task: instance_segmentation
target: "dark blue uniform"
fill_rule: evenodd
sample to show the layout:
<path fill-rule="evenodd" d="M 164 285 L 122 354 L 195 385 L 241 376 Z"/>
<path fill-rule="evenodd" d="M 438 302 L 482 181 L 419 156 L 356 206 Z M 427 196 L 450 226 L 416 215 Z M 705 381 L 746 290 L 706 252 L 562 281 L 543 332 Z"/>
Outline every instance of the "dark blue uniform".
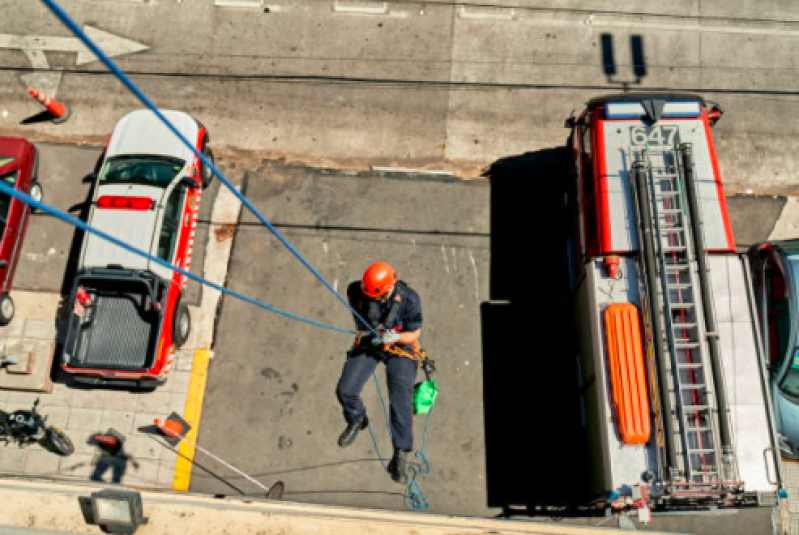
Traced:
<path fill-rule="evenodd" d="M 360 398 L 361 391 L 379 362 L 386 363 L 387 382 L 389 391 L 391 432 L 394 449 L 412 450 L 413 446 L 413 392 L 418 366 L 417 361 L 394 355 L 369 347 L 357 347 L 350 351 L 337 387 L 337 396 L 348 424 L 359 422 L 367 412 Z M 386 326 L 401 332 L 412 332 L 422 328 L 423 323 L 421 302 L 417 293 L 405 284 L 397 283 L 395 293 L 399 293 L 401 300 L 393 325 Z M 362 294 L 359 280 L 349 284 L 347 295 L 354 308 L 375 327 L 385 322 L 395 296 L 390 297 L 385 303 L 369 300 Z M 365 330 L 364 326 L 356 319 L 359 330 Z M 412 351 L 411 346 L 405 350 Z"/>

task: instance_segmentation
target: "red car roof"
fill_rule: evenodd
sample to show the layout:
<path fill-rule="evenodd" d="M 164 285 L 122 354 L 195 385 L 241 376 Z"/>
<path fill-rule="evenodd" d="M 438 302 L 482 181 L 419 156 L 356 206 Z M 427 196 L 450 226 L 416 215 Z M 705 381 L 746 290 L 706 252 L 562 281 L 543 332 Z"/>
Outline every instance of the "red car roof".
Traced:
<path fill-rule="evenodd" d="M 13 137 L 4 137 L 0 136 L 0 161 L 2 161 L 4 156 L 15 158 L 14 162 L 10 162 L 0 168 L 0 172 L 7 172 L 18 168 L 22 162 L 26 159 L 31 152 L 33 147 L 31 143 L 25 139 Z"/>

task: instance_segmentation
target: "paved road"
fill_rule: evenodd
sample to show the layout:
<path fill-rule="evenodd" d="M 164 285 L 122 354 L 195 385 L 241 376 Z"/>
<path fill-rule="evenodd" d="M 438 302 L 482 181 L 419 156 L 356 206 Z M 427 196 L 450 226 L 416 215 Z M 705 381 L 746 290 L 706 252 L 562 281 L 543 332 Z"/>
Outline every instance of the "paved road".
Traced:
<path fill-rule="evenodd" d="M 759 3 L 720 0 L 640 1 L 633 7 L 607 9 L 607 4 L 594 0 L 572 0 L 544 9 L 529 1 L 495 2 L 517 8 L 491 8 L 440 3 L 299 1 L 287 0 L 272 5 L 272 11 L 216 8 L 211 0 L 175 2 L 64 1 L 78 22 L 146 45 L 149 49 L 117 58 L 160 106 L 188 110 L 210 126 L 221 154 L 252 163 L 267 155 L 342 166 L 387 165 L 453 168 L 470 177 L 497 159 L 559 145 L 563 139 L 562 121 L 588 98 L 607 92 L 638 89 L 695 91 L 723 104 L 728 113 L 717 129 L 722 171 L 729 186 L 795 194 L 797 121 L 785 120 L 798 112 L 796 65 L 791 51 L 799 37 L 799 7 L 790 0 Z M 95 62 L 77 63 L 72 53 L 0 50 L 0 103 L 8 115 L 0 120 L 0 132 L 23 132 L 34 137 L 100 143 L 120 114 L 139 105 Z M 39 110 L 25 92 L 20 77 L 45 60 L 44 74 L 63 68 L 57 94 L 72 103 L 76 116 L 64 126 L 17 124 Z M 0 10 L 9 15 L 0 22 L 0 34 L 67 37 L 67 32 L 39 2 L 0 1 Z M 378 10 L 387 5 L 387 13 L 352 13 L 364 7 Z"/>
<path fill-rule="evenodd" d="M 435 179 L 387 178 L 272 164 L 261 173 L 248 174 L 247 194 L 259 209 L 270 215 L 276 225 L 339 290 L 359 276 L 369 263 L 382 257 L 395 264 L 401 275 L 422 294 L 426 325 L 422 343 L 439 362 L 444 394 L 433 423 L 429 453 L 434 458 L 437 477 L 424 485 L 435 510 L 461 514 L 484 510 L 486 477 L 482 393 L 481 335 L 479 307 L 489 296 L 488 184 Z M 351 449 L 341 451 L 334 443 L 344 424 L 333 392 L 351 336 L 323 330 L 262 312 L 238 301 L 225 298 L 218 326 L 217 355 L 211 364 L 199 440 L 204 447 L 270 484 L 276 477 L 287 481 L 290 500 L 393 508 L 400 502 L 402 489 L 381 472 L 370 438 L 363 435 Z M 348 328 L 353 324 L 346 310 L 263 228 L 246 216 L 237 231 L 229 274 L 231 287 L 300 315 Z M 366 397 L 383 454 L 391 452 L 374 387 L 369 385 Z M 236 491 L 204 471 L 194 469 L 192 491 L 232 493 Z M 219 466 L 199 462 L 246 493 L 256 489 Z M 416 432 L 419 439 L 424 421 L 418 420 Z M 457 197 L 457 208 L 444 202 Z M 353 203 L 362 209 L 353 213 Z"/>

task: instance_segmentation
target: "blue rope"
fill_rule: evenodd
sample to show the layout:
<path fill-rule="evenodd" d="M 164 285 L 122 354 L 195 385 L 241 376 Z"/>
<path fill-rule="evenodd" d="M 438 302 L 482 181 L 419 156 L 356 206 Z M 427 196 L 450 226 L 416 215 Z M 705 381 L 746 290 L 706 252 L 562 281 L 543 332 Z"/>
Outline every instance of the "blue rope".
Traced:
<path fill-rule="evenodd" d="M 430 475 L 432 467 L 426 455 L 426 446 L 428 430 L 433 411 L 435 405 L 433 404 L 427 414 L 423 434 L 422 443 L 422 447 L 415 452 L 415 456 L 421 460 L 420 468 L 415 465 L 410 465 L 408 470 L 409 476 L 404 498 L 404 503 L 407 510 L 415 511 L 416 510 L 425 511 L 429 508 L 429 503 L 417 480 L 418 476 L 426 477 Z"/>
<path fill-rule="evenodd" d="M 364 327 L 377 337 L 377 332 L 330 284 L 257 209 L 245 196 L 241 194 L 225 176 L 165 117 L 155 105 L 132 81 L 85 33 L 54 0 L 42 0 L 48 7 L 108 68 L 182 143 L 192 151 L 195 155 L 247 208 L 321 283 L 341 301 Z M 148 259 L 166 268 L 184 275 L 191 279 L 265 309 L 306 323 L 340 332 L 355 334 L 360 333 L 347 329 L 343 329 L 304 318 L 268 305 L 239 293 L 220 286 L 172 265 L 137 248 L 130 246 L 103 232 L 93 228 L 81 221 L 65 213 L 36 201 L 30 197 L 0 182 L 0 190 L 73 225 Z M 427 510 L 428 502 L 416 481 L 419 471 L 414 465 L 409 468 L 411 475 L 406 491 L 406 508 Z M 390 434 L 390 420 L 384 397 L 374 374 L 374 379 L 383 408 Z M 424 460 L 421 473 L 425 477 L 430 471 L 430 465 L 426 458 L 423 445 L 423 449 L 415 453 Z M 370 424 L 370 434 L 383 467 L 386 467 Z M 424 435 L 425 443 L 430 414 L 428 412 Z"/>
<path fill-rule="evenodd" d="M 51 215 L 65 222 L 101 238 L 133 253 L 143 257 L 165 268 L 183 275 L 193 280 L 222 292 L 269 311 L 306 323 L 319 327 L 347 334 L 358 334 L 357 331 L 342 328 L 308 319 L 269 305 L 230 289 L 219 285 L 165 261 L 142 250 L 128 244 L 68 214 L 39 201 L 5 183 L 0 180 L 0 192 L 15 198 L 35 208 Z"/>
<path fill-rule="evenodd" d="M 415 452 L 415 456 L 421 460 L 421 465 L 418 466 L 412 463 L 408 466 L 407 473 L 408 479 L 403 498 L 405 509 L 411 511 L 426 511 L 430 505 L 418 481 L 418 476 L 426 477 L 431 474 L 432 466 L 426 455 L 426 446 L 428 430 L 434 406 L 433 405 L 427 415 L 422 438 L 422 447 Z M 378 380 L 376 372 L 373 372 L 373 378 L 383 410 L 389 437 L 392 438 L 388 408 Z M 370 421 L 368 428 L 376 453 L 384 470 L 389 471 L 379 448 L 372 426 Z"/>
<path fill-rule="evenodd" d="M 269 229 L 272 233 L 326 288 L 336 296 L 365 327 L 375 335 L 379 335 L 376 331 L 332 286 L 294 247 L 254 206 L 201 152 L 197 150 L 193 143 L 184 137 L 180 131 L 167 119 L 155 105 L 133 82 L 85 33 L 58 4 L 55 0 L 42 0 L 53 13 L 78 37 L 139 100 L 159 118 L 164 125 L 210 169 L 213 173 L 248 209 L 259 221 Z"/>

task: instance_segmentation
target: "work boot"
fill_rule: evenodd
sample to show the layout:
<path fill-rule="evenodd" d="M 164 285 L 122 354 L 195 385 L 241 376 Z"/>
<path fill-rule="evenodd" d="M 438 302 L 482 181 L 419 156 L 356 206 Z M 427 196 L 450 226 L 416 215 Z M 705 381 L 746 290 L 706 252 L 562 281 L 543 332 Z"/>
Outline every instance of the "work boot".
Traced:
<path fill-rule="evenodd" d="M 389 463 L 388 467 L 388 471 L 395 482 L 402 484 L 407 484 L 407 477 L 406 473 L 407 469 L 407 455 L 412 450 L 399 449 L 395 449 L 393 457 Z"/>
<path fill-rule="evenodd" d="M 343 448 L 351 445 L 357 437 L 359 432 L 364 429 L 369 425 L 368 417 L 365 415 L 360 421 L 349 424 L 341 434 L 338 440 L 338 445 Z"/>

